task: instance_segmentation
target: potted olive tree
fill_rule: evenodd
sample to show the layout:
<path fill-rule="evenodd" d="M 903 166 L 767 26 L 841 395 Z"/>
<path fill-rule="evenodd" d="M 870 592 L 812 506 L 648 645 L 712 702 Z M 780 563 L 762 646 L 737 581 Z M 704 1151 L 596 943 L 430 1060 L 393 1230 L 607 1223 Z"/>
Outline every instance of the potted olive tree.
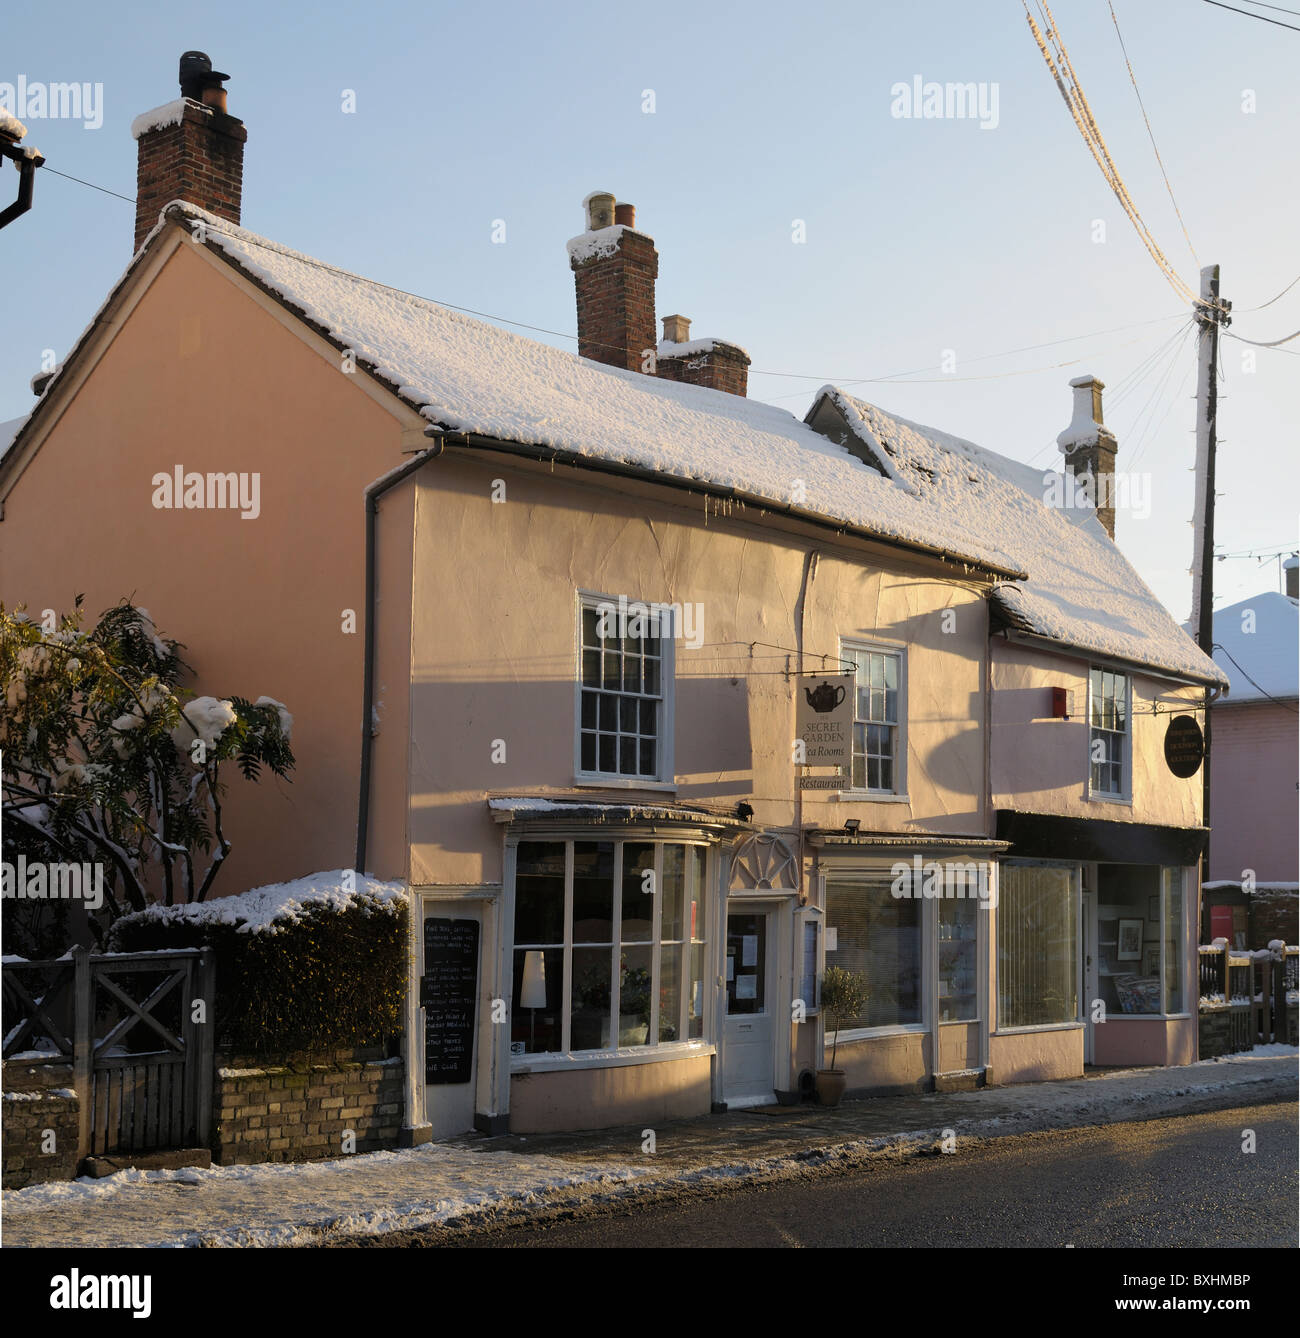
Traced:
<path fill-rule="evenodd" d="M 869 986 L 863 975 L 832 966 L 826 969 L 822 980 L 821 1007 L 827 1025 L 833 1028 L 831 1067 L 816 1070 L 816 1090 L 819 1103 L 831 1107 L 838 1105 L 846 1086 L 846 1072 L 835 1067 L 839 1029 L 862 1014 L 869 996 Z"/>

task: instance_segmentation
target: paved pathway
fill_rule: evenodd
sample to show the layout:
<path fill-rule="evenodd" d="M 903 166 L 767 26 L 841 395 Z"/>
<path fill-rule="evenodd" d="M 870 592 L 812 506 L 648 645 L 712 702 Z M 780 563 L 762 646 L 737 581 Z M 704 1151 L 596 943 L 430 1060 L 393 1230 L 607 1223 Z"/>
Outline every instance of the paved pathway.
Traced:
<path fill-rule="evenodd" d="M 98 1181 L 59 1182 L 3 1194 L 3 1245 L 237 1245 L 314 1244 L 326 1239 L 430 1226 L 471 1217 L 518 1220 L 558 1204 L 738 1179 L 797 1177 L 816 1166 L 873 1156 L 899 1156 L 931 1145 L 949 1129 L 959 1140 L 1165 1116 L 1296 1097 L 1296 1053 L 1286 1057 L 1237 1057 L 1179 1068 L 1112 1071 L 1073 1080 L 955 1093 L 846 1102 L 836 1110 L 776 1107 L 670 1123 L 656 1129 L 654 1155 L 643 1153 L 643 1128 L 532 1137 L 469 1137 L 407 1151 L 375 1153 L 319 1163 L 123 1173 Z"/>

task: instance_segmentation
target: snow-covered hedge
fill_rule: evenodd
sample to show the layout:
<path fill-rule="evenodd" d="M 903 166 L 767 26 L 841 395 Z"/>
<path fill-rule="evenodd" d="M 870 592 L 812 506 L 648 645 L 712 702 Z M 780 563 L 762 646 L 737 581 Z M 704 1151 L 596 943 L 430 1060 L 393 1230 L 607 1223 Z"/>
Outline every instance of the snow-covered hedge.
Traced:
<path fill-rule="evenodd" d="M 166 948 L 210 946 L 216 957 L 217 1042 L 246 1053 L 275 1054 L 377 1044 L 400 1030 L 407 950 L 408 900 L 405 887 L 338 869 L 204 903 L 168 907 L 152 906 L 116 922 L 110 946 L 113 951 L 153 951 Z"/>

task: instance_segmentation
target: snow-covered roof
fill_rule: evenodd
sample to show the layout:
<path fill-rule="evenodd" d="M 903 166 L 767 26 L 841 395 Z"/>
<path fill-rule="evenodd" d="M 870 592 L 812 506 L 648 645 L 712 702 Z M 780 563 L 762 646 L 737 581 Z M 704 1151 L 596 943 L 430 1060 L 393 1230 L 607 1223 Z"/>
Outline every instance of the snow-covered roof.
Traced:
<path fill-rule="evenodd" d="M 691 805 L 644 802 L 613 802 L 555 799 L 543 796 L 511 796 L 489 798 L 488 807 L 495 820 L 502 823 L 542 819 L 616 823 L 657 822 L 693 823 L 706 825 L 743 826 L 742 820 L 732 815 L 722 814 Z"/>
<path fill-rule="evenodd" d="M 23 415 L 14 419 L 0 422 L 0 461 L 5 456 L 18 431 L 27 420 L 30 415 Z"/>
<path fill-rule="evenodd" d="M 897 417 L 828 386 L 821 392 L 840 408 L 846 423 L 901 488 L 915 493 L 925 506 L 943 514 L 950 525 L 979 534 L 996 533 L 1017 566 L 1029 573 L 1027 581 L 1001 584 L 994 589 L 994 603 L 1010 626 L 1086 652 L 1216 683 L 1225 679 L 1157 599 L 1103 529 L 1091 507 L 1070 508 L 1047 505 L 1051 472 L 1009 459 L 960 438 Z"/>
<path fill-rule="evenodd" d="M 164 212 L 173 219 L 204 219 L 209 246 L 302 315 L 432 421 L 452 430 L 552 449 L 597 462 L 638 467 L 675 480 L 692 480 L 734 492 L 739 499 L 840 524 L 870 537 L 924 547 L 1010 576 L 1020 571 L 995 538 L 998 529 L 966 530 L 926 502 L 903 491 L 838 443 L 833 443 L 783 409 L 710 389 L 666 381 L 599 364 L 319 262 L 179 201 Z"/>
<path fill-rule="evenodd" d="M 730 394 L 598 364 L 315 260 L 179 200 L 168 206 L 104 306 L 108 306 L 169 218 L 189 230 L 192 219 L 204 221 L 207 247 L 295 311 L 434 424 L 453 431 L 547 450 L 604 468 L 632 467 L 676 484 L 699 484 L 741 502 L 831 524 L 866 537 L 932 551 L 1019 583 L 996 587 L 995 605 L 1013 625 L 1068 646 L 1207 681 L 1227 682 L 1172 619 L 1102 530 L 1091 510 L 1071 513 L 1044 505 L 1043 473 L 946 434 L 902 420 L 827 386 L 817 397 L 834 401 L 857 441 L 834 441 L 783 409 Z"/>
<path fill-rule="evenodd" d="M 1228 704 L 1246 701 L 1260 701 L 1272 698 L 1295 700 L 1300 694 L 1300 651 L 1297 644 L 1300 631 L 1300 606 L 1296 600 L 1277 592 L 1266 592 L 1215 611 L 1213 619 L 1214 658 L 1230 680 Z"/>

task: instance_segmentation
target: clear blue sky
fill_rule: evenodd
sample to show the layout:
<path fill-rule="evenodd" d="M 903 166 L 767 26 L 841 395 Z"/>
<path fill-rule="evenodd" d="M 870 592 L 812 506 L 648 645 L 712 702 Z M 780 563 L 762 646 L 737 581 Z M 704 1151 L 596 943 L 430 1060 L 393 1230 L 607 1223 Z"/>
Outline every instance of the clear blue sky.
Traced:
<path fill-rule="evenodd" d="M 855 387 L 866 399 L 1020 459 L 1059 463 L 1053 440 L 1069 419 L 1069 378 L 1091 371 L 1104 379 L 1122 466 L 1151 472 L 1151 516 L 1120 516 L 1118 541 L 1177 618 L 1190 608 L 1194 348 L 1189 337 L 1134 374 L 1181 327 L 1179 319 L 996 359 L 986 355 L 1185 313 L 1106 187 L 1052 82 L 1017 3 L 754 3 L 643 6 L 602 3 L 324 3 L 313 6 L 47 3 L 8 3 L 0 79 L 103 84 L 103 127 L 29 118 L 29 136 L 55 169 L 134 195 L 133 116 L 175 97 L 178 54 L 197 47 L 230 75 L 230 110 L 248 124 L 243 223 L 300 250 L 433 298 L 566 333 L 575 330 L 573 289 L 563 242 L 583 228 L 579 200 L 596 187 L 633 202 L 660 252 L 659 311 L 691 315 L 695 334 L 732 338 L 752 354 L 751 394 L 803 413 L 818 385 L 922 369 L 911 381 Z M 1300 274 L 1300 176 L 1294 168 L 1300 108 L 1300 34 L 1192 0 L 1114 0 L 1163 160 L 1201 262 L 1220 262 L 1238 334 L 1268 341 L 1300 329 L 1300 284 L 1265 311 L 1249 312 Z M 2 233 L 5 320 L 0 323 L 0 420 L 25 413 L 43 349 L 67 352 L 130 257 L 132 206 L 45 173 L 39 178 L 35 210 Z M 1218 538 L 1224 551 L 1296 545 L 1300 340 L 1243 368 L 1243 344 L 1224 341 Z M 1197 269 L 1164 189 L 1105 2 L 1060 0 L 1053 9 L 1105 138 L 1143 216 L 1181 276 L 1195 288 Z M 926 80 L 997 84 L 998 124 L 891 116 L 892 84 Z M 1277 585 L 1277 563 L 1217 563 L 1218 606 Z M 794 219 L 806 221 L 806 244 L 791 242 Z M 343 89 L 355 89 L 356 113 L 341 111 Z M 506 221 L 506 244 L 492 244 L 495 219 Z M 945 349 L 956 353 L 955 373 L 939 370 Z"/>

